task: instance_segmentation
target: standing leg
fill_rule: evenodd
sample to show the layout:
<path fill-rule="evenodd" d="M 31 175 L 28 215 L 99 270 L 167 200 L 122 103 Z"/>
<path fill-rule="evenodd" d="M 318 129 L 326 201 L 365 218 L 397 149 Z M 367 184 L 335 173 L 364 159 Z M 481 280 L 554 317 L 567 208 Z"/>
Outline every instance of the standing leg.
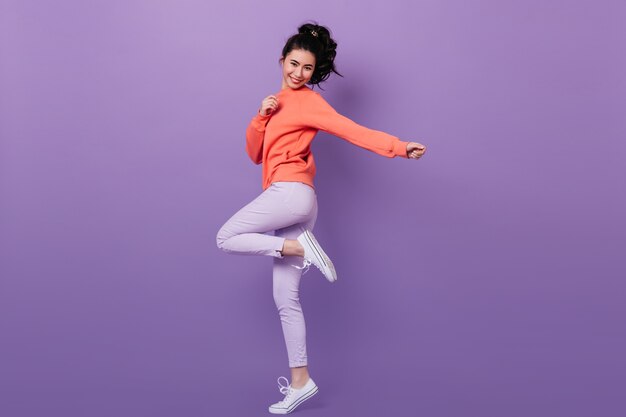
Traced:
<path fill-rule="evenodd" d="M 303 260 L 302 256 L 285 256 L 274 259 L 273 274 L 273 295 L 280 317 L 287 350 L 292 379 L 291 384 L 293 388 L 300 388 L 306 384 L 309 378 L 307 365 L 308 361 L 306 347 L 306 329 L 304 317 L 299 297 L 299 288 L 302 271 L 293 265 L 301 266 Z M 275 235 L 287 239 L 296 239 L 305 229 L 313 230 L 317 215 L 317 203 L 314 199 L 302 223 L 277 230 Z"/>

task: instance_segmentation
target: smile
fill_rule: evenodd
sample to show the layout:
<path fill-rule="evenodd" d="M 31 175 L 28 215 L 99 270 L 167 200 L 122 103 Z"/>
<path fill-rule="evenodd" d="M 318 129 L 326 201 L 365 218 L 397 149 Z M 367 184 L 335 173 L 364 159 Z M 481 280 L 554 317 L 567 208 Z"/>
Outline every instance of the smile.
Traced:
<path fill-rule="evenodd" d="M 303 81 L 304 80 L 298 80 L 292 77 L 290 77 L 293 82 L 297 84 Z"/>

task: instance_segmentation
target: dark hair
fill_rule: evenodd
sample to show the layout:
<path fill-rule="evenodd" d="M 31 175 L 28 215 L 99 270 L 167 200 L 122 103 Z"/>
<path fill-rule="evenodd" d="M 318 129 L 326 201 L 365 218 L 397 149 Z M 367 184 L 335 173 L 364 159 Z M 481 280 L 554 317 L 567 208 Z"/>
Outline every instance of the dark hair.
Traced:
<path fill-rule="evenodd" d="M 293 49 L 300 49 L 308 51 L 315 55 L 316 61 L 315 69 L 311 78 L 308 83 L 314 86 L 318 85 L 329 77 L 331 72 L 343 77 L 335 68 L 334 61 L 336 54 L 337 43 L 332 39 L 329 29 L 314 22 L 312 23 L 305 23 L 298 28 L 298 33 L 291 36 L 287 41 L 282 51 L 282 56 L 283 60 Z"/>

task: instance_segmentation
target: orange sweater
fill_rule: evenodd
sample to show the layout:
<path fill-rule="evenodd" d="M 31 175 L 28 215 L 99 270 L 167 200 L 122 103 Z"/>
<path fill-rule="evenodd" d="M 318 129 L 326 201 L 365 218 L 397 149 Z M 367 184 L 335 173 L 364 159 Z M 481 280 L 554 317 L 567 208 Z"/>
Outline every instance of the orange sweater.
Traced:
<path fill-rule="evenodd" d="M 313 181 L 316 169 L 311 148 L 311 143 L 319 129 L 344 139 L 356 145 L 389 158 L 399 156 L 407 158 L 407 142 L 400 140 L 396 137 L 380 131 L 369 129 L 336 112 L 319 93 L 306 86 L 297 89 L 285 88 L 275 95 L 279 98 L 279 107 L 270 116 L 263 116 L 258 113 L 253 117 L 246 131 L 246 151 L 255 164 L 263 163 L 263 190 L 267 189 L 273 182 L 284 181 L 299 181 L 314 187 Z"/>

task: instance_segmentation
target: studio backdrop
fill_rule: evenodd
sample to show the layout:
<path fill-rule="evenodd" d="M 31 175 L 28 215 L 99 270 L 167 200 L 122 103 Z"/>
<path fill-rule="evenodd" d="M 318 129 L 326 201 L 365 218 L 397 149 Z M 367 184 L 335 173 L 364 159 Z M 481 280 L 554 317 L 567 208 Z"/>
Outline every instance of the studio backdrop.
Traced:
<path fill-rule="evenodd" d="M 265 97 L 281 90 L 280 53 L 286 39 L 310 19 L 330 28 L 338 43 L 336 65 L 343 77 L 334 75 L 318 90 L 336 110 L 359 124 L 428 146 L 420 160 L 382 157 L 321 131 L 313 142 L 319 214 L 314 233 L 336 264 L 339 280 L 331 285 L 314 267 L 302 277 L 300 297 L 306 321 L 310 373 L 321 393 L 297 411 L 305 415 L 575 417 L 618 417 L 626 384 L 625 302 L 626 200 L 624 4 L 617 1 L 355 1 L 152 1 L 2 0 L 0 8 L 0 416 L 260 416 L 279 396 L 275 378 L 289 374 L 285 344 L 272 293 L 271 258 L 229 255 L 216 248 L 215 234 L 228 218 L 262 192 L 261 171 L 245 154 L 245 129 Z"/>

